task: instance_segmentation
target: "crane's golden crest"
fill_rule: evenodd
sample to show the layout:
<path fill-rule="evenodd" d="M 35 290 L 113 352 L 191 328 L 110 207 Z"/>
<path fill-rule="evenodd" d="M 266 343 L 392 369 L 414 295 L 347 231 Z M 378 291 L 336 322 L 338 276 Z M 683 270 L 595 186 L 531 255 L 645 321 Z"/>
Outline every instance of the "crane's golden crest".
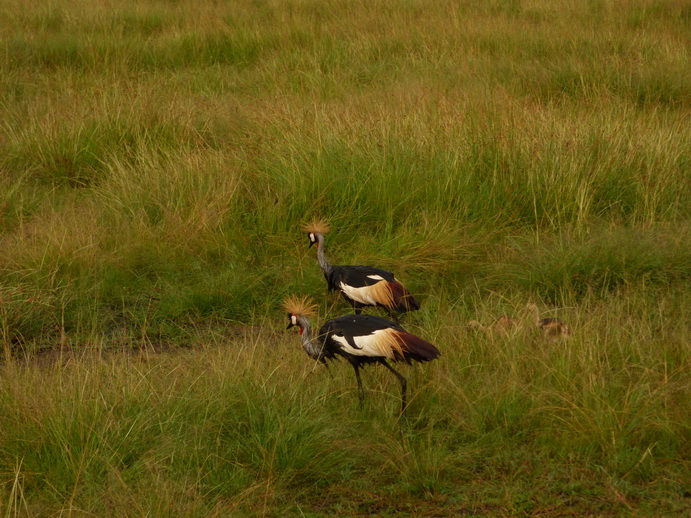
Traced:
<path fill-rule="evenodd" d="M 283 301 L 283 308 L 287 313 L 309 317 L 315 316 L 317 305 L 313 303 L 311 298 L 308 295 L 301 298 L 296 296 L 291 296 Z"/>
<path fill-rule="evenodd" d="M 330 225 L 323 219 L 319 219 L 311 222 L 303 226 L 303 231 L 310 233 L 316 233 L 325 234 L 330 231 Z"/>

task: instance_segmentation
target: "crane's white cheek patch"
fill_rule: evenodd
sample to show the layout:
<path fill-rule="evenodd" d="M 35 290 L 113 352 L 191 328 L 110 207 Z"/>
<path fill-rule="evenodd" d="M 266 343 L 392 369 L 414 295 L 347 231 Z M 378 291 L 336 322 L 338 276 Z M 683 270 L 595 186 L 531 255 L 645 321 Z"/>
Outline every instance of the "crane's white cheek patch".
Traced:
<path fill-rule="evenodd" d="M 352 347 L 348 342 L 345 337 L 332 335 L 332 339 L 338 343 L 343 351 L 349 354 L 356 356 L 382 357 L 393 359 L 395 346 L 397 342 L 393 334 L 396 331 L 389 329 L 375 330 L 373 334 L 353 337 L 353 341 L 358 348 Z"/>
<path fill-rule="evenodd" d="M 297 325 L 297 319 L 295 315 L 291 315 L 291 322 L 293 325 Z"/>

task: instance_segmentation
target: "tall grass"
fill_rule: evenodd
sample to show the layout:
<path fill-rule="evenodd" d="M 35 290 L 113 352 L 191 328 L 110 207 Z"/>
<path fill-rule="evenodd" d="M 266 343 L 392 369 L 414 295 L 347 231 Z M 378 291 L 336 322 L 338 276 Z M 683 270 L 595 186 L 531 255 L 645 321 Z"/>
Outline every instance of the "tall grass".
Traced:
<path fill-rule="evenodd" d="M 115 516 L 134 506 L 136 514 L 224 515 L 230 512 L 259 514 L 300 509 L 317 513 L 354 512 L 379 508 L 404 511 L 442 506 L 450 512 L 474 511 L 516 514 L 555 507 L 607 515 L 633 509 L 664 514 L 678 510 L 683 489 L 688 402 L 686 324 L 660 330 L 656 324 L 675 308 L 667 297 L 654 315 L 631 315 L 631 309 L 644 307 L 633 290 L 605 301 L 593 300 L 579 308 L 559 312 L 579 331 L 571 343 L 546 346 L 529 329 L 502 342 L 447 324 L 434 329 L 425 321 L 417 331 L 444 347 L 442 361 L 406 370 L 413 390 L 408 424 L 397 422 L 397 380 L 377 367 L 364 371 L 367 398 L 363 409 L 358 408 L 355 381 L 348 364 L 333 365 L 331 375 L 305 357 L 295 336 L 269 332 L 270 324 L 231 340 L 197 331 L 195 339 L 207 345 L 158 356 L 146 346 L 135 356 L 72 357 L 72 352 L 28 367 L 19 363 L 6 364 L 0 388 L 0 405 L 6 419 L 0 436 L 5 473 L 3 494 L 7 509 L 24 506 L 17 514 L 37 515 L 58 509 Z M 460 324 L 468 313 L 459 307 L 447 307 L 445 316 Z M 479 318 L 496 309 L 488 301 Z M 425 314 L 422 320 L 439 321 L 435 315 Z"/>
<path fill-rule="evenodd" d="M 329 2 L 125 2 L 117 5 L 56 1 L 44 6 L 9 0 L 0 12 L 0 186 L 0 505 L 5 515 L 84 514 L 264 515 L 468 512 L 511 515 L 548 513 L 605 514 L 682 512 L 688 463 L 689 219 L 691 200 L 689 141 L 689 7 L 683 2 L 648 0 L 551 3 L 542 1 L 400 2 L 341 0 Z M 322 321 L 347 309 L 328 294 L 301 225 L 316 216 L 333 223 L 326 245 L 333 262 L 371 264 L 393 270 L 422 301 L 422 308 L 405 325 L 441 347 L 442 360 L 409 371 L 414 392 L 409 425 L 395 422 L 395 381 L 374 369 L 367 371 L 368 402 L 360 410 L 355 403 L 352 375 L 345 366 L 335 367 L 333 379 L 309 365 L 293 337 L 281 334 L 280 300 L 292 293 L 319 296 Z M 576 334 L 568 345 L 547 345 L 527 330 L 502 340 L 465 329 L 470 318 L 489 324 L 499 313 L 521 317 L 528 301 L 571 324 Z"/>

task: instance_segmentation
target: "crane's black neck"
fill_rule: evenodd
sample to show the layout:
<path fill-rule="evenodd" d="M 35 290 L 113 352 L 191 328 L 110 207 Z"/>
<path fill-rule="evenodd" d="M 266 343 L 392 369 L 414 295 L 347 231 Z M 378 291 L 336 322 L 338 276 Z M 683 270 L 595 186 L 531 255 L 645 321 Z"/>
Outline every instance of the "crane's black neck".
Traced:
<path fill-rule="evenodd" d="M 324 238 L 323 234 L 319 233 L 315 233 L 317 240 L 317 255 L 319 264 L 325 276 L 329 276 L 333 269 L 331 264 L 327 260 L 325 256 L 324 249 Z"/>

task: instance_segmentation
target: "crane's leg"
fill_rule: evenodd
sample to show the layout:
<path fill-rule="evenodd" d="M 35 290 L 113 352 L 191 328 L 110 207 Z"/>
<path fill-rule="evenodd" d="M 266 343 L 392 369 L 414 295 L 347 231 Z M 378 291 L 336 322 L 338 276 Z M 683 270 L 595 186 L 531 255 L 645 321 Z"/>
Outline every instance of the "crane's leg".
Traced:
<path fill-rule="evenodd" d="M 330 369 L 326 361 L 322 359 L 322 362 L 328 373 L 331 379 L 332 378 L 333 380 L 333 374 Z"/>
<path fill-rule="evenodd" d="M 378 361 L 382 364 L 395 375 L 398 379 L 401 385 L 401 397 L 402 403 L 401 410 L 401 414 L 404 418 L 407 404 L 406 396 L 407 390 L 407 381 L 405 377 L 388 364 L 389 363 L 383 358 Z"/>
<path fill-rule="evenodd" d="M 359 371 L 359 363 L 356 362 L 352 362 L 358 386 L 358 395 L 361 408 L 364 402 L 364 391 Z"/>
<path fill-rule="evenodd" d="M 359 314 L 361 313 L 361 309 L 363 306 L 362 304 L 352 299 L 342 292 L 343 297 L 346 302 L 351 305 L 355 314 Z"/>
<path fill-rule="evenodd" d="M 399 314 L 395 311 L 389 308 L 386 308 L 388 315 L 389 319 L 396 322 L 396 323 L 401 324 L 403 321 L 405 314 L 406 313 Z"/>

